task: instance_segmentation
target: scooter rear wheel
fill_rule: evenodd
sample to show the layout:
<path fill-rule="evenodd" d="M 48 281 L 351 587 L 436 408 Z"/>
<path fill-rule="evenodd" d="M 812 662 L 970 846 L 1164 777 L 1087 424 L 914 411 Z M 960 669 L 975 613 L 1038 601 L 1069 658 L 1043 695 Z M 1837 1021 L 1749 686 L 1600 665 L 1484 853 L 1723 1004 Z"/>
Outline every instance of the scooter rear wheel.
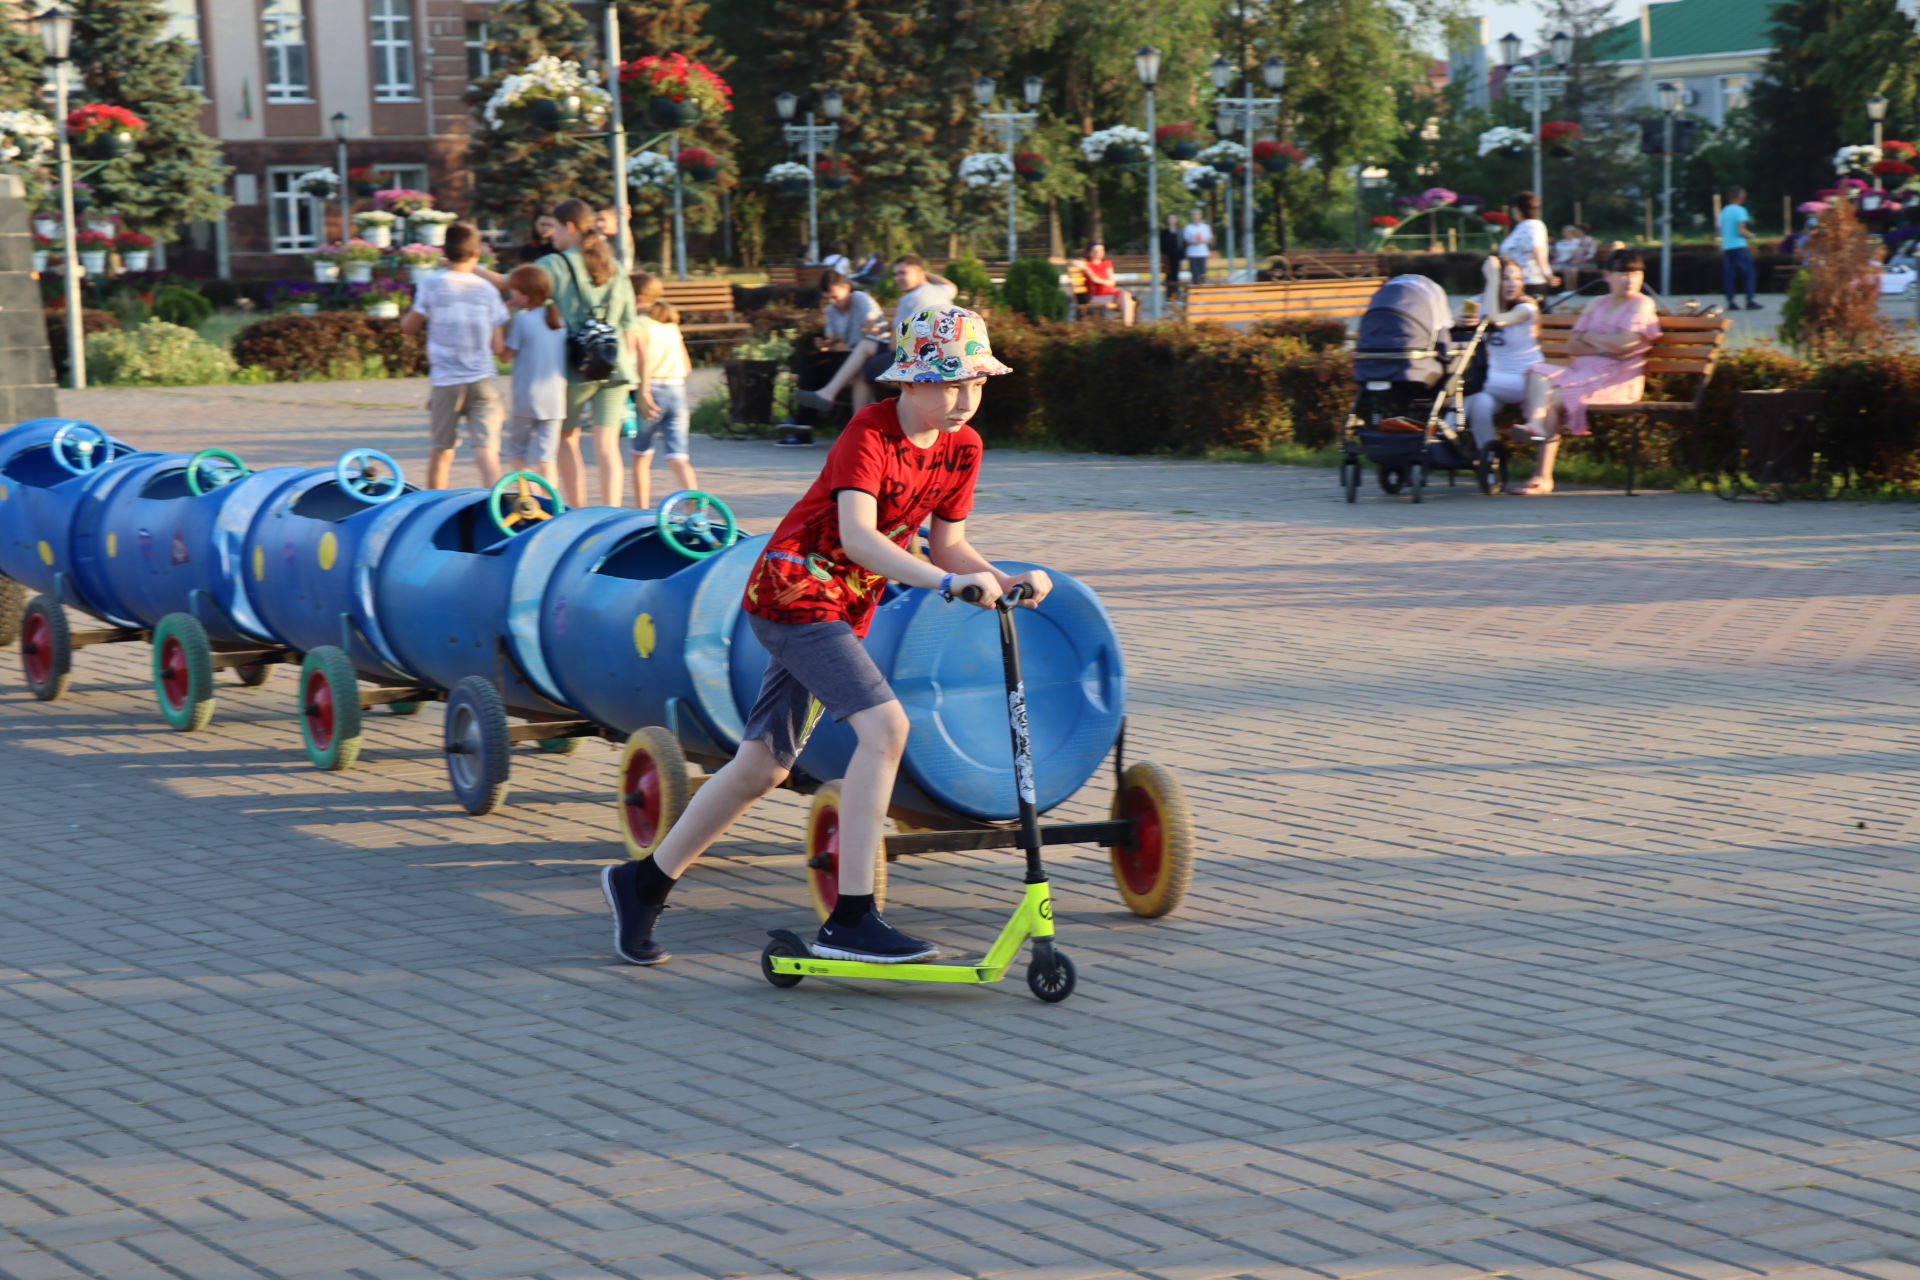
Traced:
<path fill-rule="evenodd" d="M 798 985 L 803 981 L 803 976 L 798 974 L 775 972 L 770 961 L 776 957 L 798 958 L 805 954 L 786 939 L 774 938 L 763 950 L 761 960 L 762 971 L 768 982 L 776 988 L 789 989 Z"/>

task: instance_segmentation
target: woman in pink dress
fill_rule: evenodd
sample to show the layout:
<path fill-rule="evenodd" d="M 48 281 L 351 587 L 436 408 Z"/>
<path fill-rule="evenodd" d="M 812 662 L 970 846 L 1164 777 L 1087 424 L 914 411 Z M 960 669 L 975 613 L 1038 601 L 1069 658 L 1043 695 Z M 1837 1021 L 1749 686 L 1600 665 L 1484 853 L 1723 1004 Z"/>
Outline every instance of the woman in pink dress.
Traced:
<path fill-rule="evenodd" d="M 1572 361 L 1566 366 L 1542 363 L 1533 366 L 1528 395 L 1528 420 L 1542 423 L 1536 470 L 1530 479 L 1509 487 L 1509 492 L 1531 497 L 1553 492 L 1553 472 L 1562 434 L 1588 436 L 1587 408 L 1592 405 L 1630 403 L 1643 398 L 1646 353 L 1661 334 L 1653 301 L 1640 292 L 1644 278 L 1644 261 L 1637 251 L 1619 248 L 1609 255 L 1603 272 L 1610 291 L 1583 311 L 1571 329 L 1566 350 Z"/>

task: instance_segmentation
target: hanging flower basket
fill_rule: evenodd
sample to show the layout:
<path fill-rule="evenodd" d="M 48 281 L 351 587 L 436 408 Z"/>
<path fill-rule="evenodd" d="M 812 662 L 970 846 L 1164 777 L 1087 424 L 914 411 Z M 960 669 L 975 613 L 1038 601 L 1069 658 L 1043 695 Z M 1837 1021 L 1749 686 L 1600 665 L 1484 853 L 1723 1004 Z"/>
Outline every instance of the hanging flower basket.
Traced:
<path fill-rule="evenodd" d="M 1503 230 L 1511 227 L 1512 220 L 1510 215 L 1502 211 L 1495 210 L 1486 212 L 1481 215 L 1483 221 L 1489 225 Z"/>
<path fill-rule="evenodd" d="M 330 168 L 321 168 L 308 171 L 297 176 L 295 180 L 296 189 L 302 194 L 314 199 L 327 200 L 338 194 L 340 183 L 338 175 Z"/>
<path fill-rule="evenodd" d="M 1231 176 L 1237 173 L 1247 159 L 1247 150 L 1242 144 L 1227 140 L 1221 140 L 1200 151 L 1195 158 L 1200 162 L 1209 165 L 1223 175 Z"/>
<path fill-rule="evenodd" d="M 1142 130 L 1131 126 L 1118 125 L 1086 135 L 1081 141 L 1082 153 L 1089 162 L 1122 165 L 1139 163 L 1153 144 L 1151 137 Z"/>
<path fill-rule="evenodd" d="M 1142 148 L 1126 144 L 1115 144 L 1108 147 L 1102 154 L 1102 160 L 1107 164 L 1121 166 L 1136 164 L 1146 158 Z"/>
<path fill-rule="evenodd" d="M 627 163 L 630 182 L 635 186 L 645 188 L 669 188 L 673 183 L 676 172 L 670 157 L 655 151 L 637 151 L 630 156 Z M 804 167 L 793 166 L 799 170 L 804 184 Z"/>
<path fill-rule="evenodd" d="M 1253 149 L 1253 158 L 1262 170 L 1270 174 L 1279 173 L 1297 165 L 1305 159 L 1305 153 L 1293 144 L 1269 140 L 1255 142 Z"/>
<path fill-rule="evenodd" d="M 792 194 L 804 193 L 809 185 L 809 172 L 804 165 L 792 162 L 782 162 L 771 167 L 765 175 L 765 181 L 774 186 L 783 193 Z"/>
<path fill-rule="evenodd" d="M 699 101 L 689 98 L 678 99 L 665 96 L 656 96 L 649 101 L 647 112 L 649 121 L 657 128 L 670 131 L 689 128 L 699 123 L 705 113 Z"/>
<path fill-rule="evenodd" d="M 362 198 L 371 198 L 380 188 L 385 175 L 373 167 L 367 166 L 348 169 L 348 179 L 353 195 Z"/>
<path fill-rule="evenodd" d="M 529 103 L 526 112 L 527 122 L 537 130 L 549 133 L 568 131 L 579 125 L 583 117 L 582 99 L 577 95 L 568 95 L 561 98 L 539 98 Z"/>
<path fill-rule="evenodd" d="M 612 96 L 602 87 L 598 71 L 583 69 L 579 63 L 548 55 L 505 77 L 484 106 L 482 114 L 489 126 L 500 130 L 516 117 L 535 130 L 553 134 L 582 124 L 595 129 L 607 122 Z"/>
<path fill-rule="evenodd" d="M 957 168 L 957 176 L 970 188 L 1002 187 L 1011 181 L 1018 168 L 1017 158 L 1011 165 L 1005 152 L 975 152 L 964 157 Z"/>
<path fill-rule="evenodd" d="M 818 161 L 816 165 L 817 182 L 821 187 L 831 190 L 843 189 L 850 185 L 853 175 L 846 161 L 829 159 Z"/>
<path fill-rule="evenodd" d="M 688 180 L 696 182 L 710 182 L 718 175 L 720 168 L 719 159 L 712 153 L 701 148 L 685 148 L 680 152 L 679 161 L 682 171 Z"/>
<path fill-rule="evenodd" d="M 123 107 L 91 102 L 68 113 L 67 128 L 77 150 L 85 157 L 98 160 L 108 160 L 130 154 L 137 144 L 137 135 L 146 131 L 147 121 Z"/>
<path fill-rule="evenodd" d="M 1212 190 L 1220 185 L 1226 179 L 1226 175 L 1211 165 L 1189 162 L 1182 165 L 1180 173 L 1181 180 L 1186 189 L 1196 194 Z"/>
<path fill-rule="evenodd" d="M 24 168 L 36 167 L 50 157 L 55 147 L 57 131 L 52 121 L 38 112 L 29 110 L 0 111 L 0 164 L 11 164 L 24 160 Z"/>
<path fill-rule="evenodd" d="M 1036 182 L 1045 179 L 1047 169 L 1044 154 L 1032 152 L 1017 152 L 1014 158 L 1016 175 L 1023 180 Z"/>
<path fill-rule="evenodd" d="M 619 73 L 623 89 L 631 102 L 646 102 L 646 117 L 659 129 L 689 128 L 707 115 L 731 111 L 732 87 L 706 65 L 677 53 L 639 58 L 622 64 Z"/>
<path fill-rule="evenodd" d="M 1484 131 L 1479 135 L 1477 149 L 1481 157 L 1497 154 L 1509 158 L 1516 158 L 1527 153 L 1533 142 L 1529 131 L 1509 126 L 1497 126 Z"/>
<path fill-rule="evenodd" d="M 1881 177 L 1891 177 L 1906 178 L 1914 176 L 1916 172 L 1915 166 L 1907 161 L 1889 157 L 1878 162 L 1871 168 L 1874 174 Z"/>
<path fill-rule="evenodd" d="M 1178 122 L 1158 127 L 1155 131 L 1155 139 L 1164 154 L 1173 160 L 1190 160 L 1199 154 L 1200 147 L 1194 137 L 1194 126 L 1189 122 Z"/>

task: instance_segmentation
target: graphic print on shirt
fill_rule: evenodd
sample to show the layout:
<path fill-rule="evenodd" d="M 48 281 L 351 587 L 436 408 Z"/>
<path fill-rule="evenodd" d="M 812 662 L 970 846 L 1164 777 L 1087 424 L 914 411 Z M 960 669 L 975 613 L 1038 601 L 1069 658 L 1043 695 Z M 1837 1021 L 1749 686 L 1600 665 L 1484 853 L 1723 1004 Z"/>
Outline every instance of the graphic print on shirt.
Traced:
<path fill-rule="evenodd" d="M 860 636 L 866 632 L 887 579 L 853 562 L 841 541 L 836 492 L 850 488 L 873 494 L 877 508 L 876 526 L 889 541 L 907 551 L 914 533 L 930 515 L 953 521 L 967 518 L 982 449 L 971 427 L 940 435 L 929 449 L 915 448 L 897 428 L 897 402 L 888 399 L 861 411 L 836 443 L 819 478 L 781 524 L 750 575 L 743 605 L 752 614 L 787 625 L 845 619 Z"/>

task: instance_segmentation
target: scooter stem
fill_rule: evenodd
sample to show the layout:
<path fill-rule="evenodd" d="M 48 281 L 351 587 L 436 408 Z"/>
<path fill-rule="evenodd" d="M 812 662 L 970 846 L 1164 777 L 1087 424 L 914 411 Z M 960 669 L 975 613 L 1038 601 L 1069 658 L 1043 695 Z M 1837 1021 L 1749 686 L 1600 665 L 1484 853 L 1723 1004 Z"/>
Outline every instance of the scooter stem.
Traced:
<path fill-rule="evenodd" d="M 1016 587 L 997 602 L 1008 709 L 1014 773 L 1020 823 L 1020 846 L 1026 854 L 1026 884 L 1045 883 L 1047 878 L 1042 860 L 1037 807 L 1037 794 L 1030 743 L 1028 714 L 1013 611 L 1026 592 L 1026 587 Z"/>

